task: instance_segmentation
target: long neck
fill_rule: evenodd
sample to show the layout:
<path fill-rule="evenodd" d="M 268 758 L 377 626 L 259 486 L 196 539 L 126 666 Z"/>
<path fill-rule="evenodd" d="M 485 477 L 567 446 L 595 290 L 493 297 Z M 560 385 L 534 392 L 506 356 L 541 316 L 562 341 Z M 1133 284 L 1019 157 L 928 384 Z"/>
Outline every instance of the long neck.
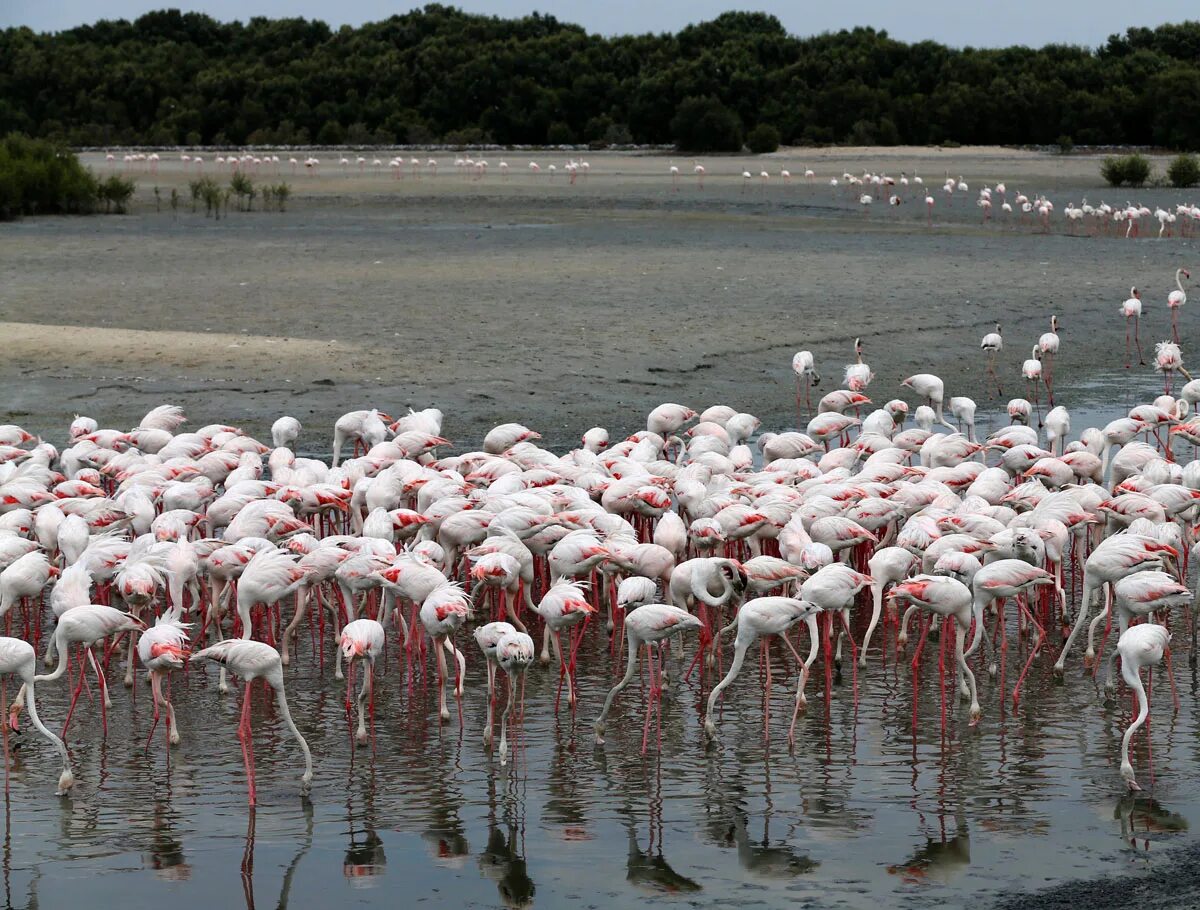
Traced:
<path fill-rule="evenodd" d="M 1123 663 L 1122 674 L 1128 684 L 1134 691 L 1138 701 L 1139 709 L 1137 716 L 1124 733 L 1122 743 L 1122 775 L 1128 779 L 1132 779 L 1132 767 L 1129 758 L 1129 749 L 1131 741 L 1136 732 L 1145 722 L 1149 713 L 1149 705 L 1145 690 L 1140 678 L 1137 666 Z"/>
<path fill-rule="evenodd" d="M 1182 269 L 1178 269 L 1175 276 L 1178 289 L 1182 292 L 1183 290 L 1181 279 Z"/>
<path fill-rule="evenodd" d="M 291 715 L 287 701 L 281 674 L 279 679 L 270 681 L 272 686 L 275 690 L 278 709 L 283 719 L 284 723 L 297 741 L 303 753 L 305 762 L 305 772 L 302 778 L 303 785 L 307 788 L 312 778 L 312 759 L 309 747 L 305 739 L 298 729 Z"/>
<path fill-rule="evenodd" d="M 68 667 L 68 652 L 70 645 L 65 636 L 63 628 L 60 624 L 55 631 L 55 644 L 58 660 L 56 667 L 51 673 L 34 677 L 37 682 L 45 682 L 57 680 L 63 676 Z"/>
<path fill-rule="evenodd" d="M 636 671 L 638 658 L 640 653 L 640 646 L 632 632 L 632 627 L 627 625 L 628 648 L 629 652 L 626 671 L 623 677 L 610 691 L 607 696 L 601 713 L 595 724 L 598 730 L 603 729 L 604 722 L 609 712 L 617 694 L 629 685 Z M 512 688 L 510 684 L 510 698 L 509 703 L 511 706 L 511 694 Z"/>
<path fill-rule="evenodd" d="M 43 724 L 37 711 L 35 696 L 35 688 L 33 668 L 29 667 L 27 672 L 21 674 L 23 678 L 26 695 L 26 701 L 31 723 L 46 738 L 53 744 L 63 763 L 64 775 L 70 771 L 69 755 L 63 741 Z"/>
<path fill-rule="evenodd" d="M 693 575 L 692 589 L 695 597 L 708 606 L 718 608 L 726 604 L 731 596 L 732 592 L 732 583 L 722 572 L 718 572 L 722 585 L 722 593 L 715 598 L 708 592 L 706 579 Z"/>
<path fill-rule="evenodd" d="M 984 623 L 984 609 L 988 600 L 986 595 L 981 592 L 975 594 L 973 598 L 972 610 L 975 620 L 975 629 L 971 644 L 964 656 L 972 656 L 978 648 L 982 638 Z"/>

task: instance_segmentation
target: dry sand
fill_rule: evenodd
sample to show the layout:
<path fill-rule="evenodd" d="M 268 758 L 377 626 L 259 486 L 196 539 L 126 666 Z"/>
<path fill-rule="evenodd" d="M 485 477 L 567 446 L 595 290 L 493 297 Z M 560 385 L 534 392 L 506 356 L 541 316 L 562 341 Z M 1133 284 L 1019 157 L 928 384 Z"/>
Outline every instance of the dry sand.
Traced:
<path fill-rule="evenodd" d="M 562 446 L 596 423 L 625 434 L 658 402 L 729 403 L 778 426 L 794 422 L 790 357 L 797 348 L 812 348 L 832 388 L 858 334 L 878 377 L 869 392 L 880 402 L 899 393 L 898 380 L 918 370 L 943 374 L 949 394 L 968 394 L 988 408 L 977 341 L 997 320 L 1003 324 L 1005 397 L 1022 393 L 1018 367 L 1055 312 L 1065 326 L 1057 374 L 1061 399 L 1071 406 L 1101 405 L 1121 390 L 1154 388 L 1152 375 L 1122 370 L 1124 326 L 1116 312 L 1132 283 L 1145 289 L 1144 345 L 1169 331 L 1165 302 L 1175 267 L 1196 263 L 1195 241 L 1044 236 L 1019 223 L 980 225 L 974 187 L 1004 179 L 1010 194 L 1048 192 L 1056 202 L 1126 198 L 1099 187 L 1096 158 L 990 149 L 789 150 L 758 158 L 710 157 L 703 191 L 684 156 L 589 154 L 590 174 L 571 186 L 562 171 L 563 153 L 487 153 L 491 171 L 481 182 L 454 172 L 452 153 L 420 153 L 442 162 L 436 178 L 394 180 L 386 170 L 340 168 L 336 154 L 323 153 L 320 174 L 290 176 L 285 152 L 280 174 L 294 189 L 287 212 L 232 212 L 220 222 L 167 203 L 172 186 L 187 196 L 185 167 L 170 152 L 154 175 L 141 173 L 134 214 L 121 217 L 33 218 L 0 226 L 0 416 L 58 440 L 73 413 L 88 413 L 106 425 L 129 425 L 154 404 L 178 401 L 199 421 L 237 420 L 261 435 L 277 415 L 290 412 L 308 427 L 302 448 L 323 449 L 337 414 L 370 404 L 394 412 L 436 404 L 447 412 L 446 434 L 471 445 L 494 423 L 520 419 Z M 949 204 L 938 190 L 934 229 L 926 228 L 921 193 L 895 209 L 877 204 L 864 214 L 854 194 L 829 189 L 829 177 L 866 169 L 922 175 L 936 188 L 946 172 L 972 183 L 971 197 Z M 1183 200 L 1175 190 L 1137 192 L 1151 206 Z M 819 177 L 783 182 L 781 168 L 800 176 L 811 165 Z M 103 174 L 114 166 L 91 154 L 84 159 Z M 676 190 L 667 172 L 672 160 L 684 174 Z M 542 163 L 540 176 L 527 173 L 529 159 Z M 1196 321 L 1184 312 L 1187 336 Z"/>

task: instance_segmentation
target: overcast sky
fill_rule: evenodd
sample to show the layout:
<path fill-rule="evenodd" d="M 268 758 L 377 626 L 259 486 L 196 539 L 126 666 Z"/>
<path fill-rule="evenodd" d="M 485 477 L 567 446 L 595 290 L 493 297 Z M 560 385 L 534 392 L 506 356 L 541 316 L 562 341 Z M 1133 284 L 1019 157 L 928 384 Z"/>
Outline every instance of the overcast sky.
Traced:
<path fill-rule="evenodd" d="M 728 9 L 763 10 L 776 14 L 790 32 L 801 36 L 859 25 L 873 25 L 902 40 L 934 39 L 955 46 L 1043 45 L 1049 43 L 1070 43 L 1094 46 L 1132 25 L 1150 26 L 1200 17 L 1200 5 L 1194 0 L 1146 0 L 1134 4 L 1112 0 L 1011 0 L 1005 3 L 982 3 L 977 0 L 857 0 L 851 3 L 807 3 L 800 0 L 464 0 L 447 3 L 470 11 L 514 17 L 536 10 L 605 34 L 675 31 L 686 24 L 710 19 Z M 172 7 L 205 12 L 221 20 L 244 19 L 254 15 L 318 18 L 335 25 L 373 21 L 423 5 L 383 0 L 208 0 L 29 0 L 0 0 L 0 26 L 27 25 L 37 30 L 59 30 L 103 18 L 133 18 L 149 10 Z"/>

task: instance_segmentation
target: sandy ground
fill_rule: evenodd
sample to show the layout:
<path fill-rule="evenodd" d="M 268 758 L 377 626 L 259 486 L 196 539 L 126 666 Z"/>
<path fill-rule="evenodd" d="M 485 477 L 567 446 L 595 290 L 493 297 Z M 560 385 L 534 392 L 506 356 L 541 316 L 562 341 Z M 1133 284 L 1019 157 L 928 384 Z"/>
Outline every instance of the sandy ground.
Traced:
<path fill-rule="evenodd" d="M 1063 325 L 1057 385 L 1066 404 L 1087 404 L 1132 381 L 1153 388 L 1152 376 L 1123 371 L 1124 324 L 1116 312 L 1132 283 L 1144 288 L 1146 348 L 1169 329 L 1165 301 L 1175 267 L 1196 263 L 1195 240 L 1068 237 L 1059 218 L 1049 237 L 1016 220 L 981 225 L 974 188 L 1003 179 L 1009 194 L 1047 192 L 1057 203 L 1104 198 L 1095 158 L 988 149 L 791 150 L 757 158 L 708 157 L 702 190 L 689 156 L 590 154 L 590 174 L 569 185 L 561 153 L 490 154 L 488 177 L 478 181 L 455 172 L 452 154 L 438 153 L 439 173 L 394 180 L 386 168 L 339 166 L 337 154 L 323 153 L 318 173 L 290 175 L 287 152 L 257 179 L 290 181 L 294 194 L 286 212 L 232 212 L 218 221 L 192 212 L 185 182 L 196 172 L 170 152 L 154 174 L 135 172 L 139 190 L 133 213 L 123 217 L 35 218 L 0 226 L 0 416 L 59 439 L 73 413 L 89 413 L 104 424 L 129 425 L 155 403 L 178 401 L 199 421 L 234 420 L 261 434 L 277 415 L 290 412 L 310 428 L 302 448 L 325 449 L 333 420 L 345 410 L 375 404 L 391 413 L 435 404 L 447 412 L 447 435 L 470 446 L 494 423 L 519 419 L 562 446 L 596 423 L 625 434 L 656 404 L 671 399 L 698 406 L 719 401 L 757 413 L 768 427 L 795 423 L 790 358 L 799 347 L 812 349 L 831 389 L 859 334 L 878 379 L 869 391 L 880 401 L 896 395 L 903 376 L 926 370 L 944 375 L 949 394 L 967 394 L 988 407 L 978 340 L 997 320 L 1004 325 L 1004 397 L 1022 392 L 1019 365 L 1055 312 Z M 910 186 L 905 205 L 860 207 L 856 193 L 829 189 L 829 177 L 867 169 L 926 177 L 936 196 L 934 227 L 927 227 L 923 193 Z M 948 201 L 938 188 L 946 172 L 973 184 L 969 196 Z M 1176 190 L 1145 190 L 1136 197 L 1152 207 L 1183 200 Z M 126 168 L 94 154 L 84 157 L 99 173 Z M 166 202 L 173 187 L 186 198 L 175 212 Z M 683 174 L 675 187 L 667 170 L 673 161 Z"/>

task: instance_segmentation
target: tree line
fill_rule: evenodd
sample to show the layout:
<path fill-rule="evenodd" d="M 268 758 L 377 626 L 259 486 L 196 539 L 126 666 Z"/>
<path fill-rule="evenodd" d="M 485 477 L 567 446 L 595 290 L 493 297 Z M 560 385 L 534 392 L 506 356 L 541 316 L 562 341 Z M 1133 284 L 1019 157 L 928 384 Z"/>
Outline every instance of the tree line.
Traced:
<path fill-rule="evenodd" d="M 1096 49 L 1064 45 L 994 49 L 952 48 L 930 41 L 907 44 L 869 27 L 803 38 L 789 35 L 775 16 L 735 11 L 675 33 L 602 37 L 542 14 L 510 19 L 468 14 L 449 6 L 432 6 L 353 29 L 297 18 L 223 23 L 201 14 L 168 10 L 46 34 L 19 27 L 0 31 L 0 135 L 13 131 L 72 145 L 415 144 L 445 142 L 465 144 L 670 143 L 693 149 L 737 150 L 753 132 L 756 145 L 843 143 L 868 144 L 1131 144 L 1200 149 L 1200 21 L 1129 30 Z"/>

